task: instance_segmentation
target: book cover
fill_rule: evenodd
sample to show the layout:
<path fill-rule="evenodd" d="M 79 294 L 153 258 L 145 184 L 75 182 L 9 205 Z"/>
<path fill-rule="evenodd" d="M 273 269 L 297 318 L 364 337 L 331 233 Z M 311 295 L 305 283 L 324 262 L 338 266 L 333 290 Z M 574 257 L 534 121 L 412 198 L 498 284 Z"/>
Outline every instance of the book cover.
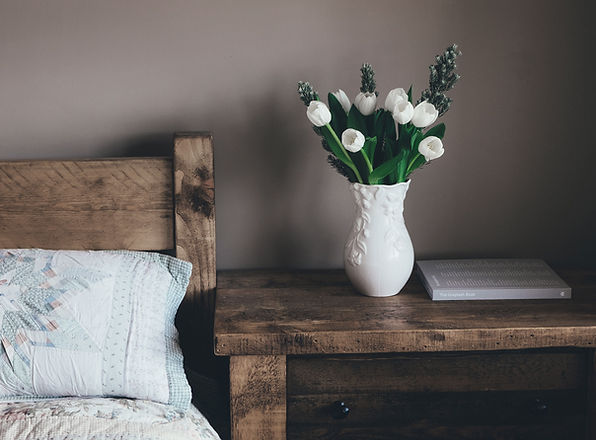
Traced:
<path fill-rule="evenodd" d="M 451 259 L 449 260 L 419 260 L 416 264 L 420 278 L 432 300 L 490 300 L 513 299 L 571 299 L 571 288 L 542 260 L 528 259 Z"/>

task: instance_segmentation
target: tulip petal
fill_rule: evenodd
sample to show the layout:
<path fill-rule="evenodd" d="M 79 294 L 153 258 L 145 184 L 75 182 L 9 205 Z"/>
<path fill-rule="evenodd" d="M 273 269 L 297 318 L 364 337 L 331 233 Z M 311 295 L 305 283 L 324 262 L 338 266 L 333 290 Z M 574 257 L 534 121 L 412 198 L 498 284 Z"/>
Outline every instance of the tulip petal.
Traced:
<path fill-rule="evenodd" d="M 343 145 L 346 150 L 355 153 L 361 150 L 365 143 L 365 138 L 363 134 L 359 131 L 354 129 L 348 128 L 342 134 L 341 140 Z"/>
<path fill-rule="evenodd" d="M 330 111 L 326 105 L 326 104 L 320 101 L 314 100 L 309 103 L 306 114 L 308 118 L 312 124 L 318 127 L 322 127 L 330 122 L 332 118 Z"/>

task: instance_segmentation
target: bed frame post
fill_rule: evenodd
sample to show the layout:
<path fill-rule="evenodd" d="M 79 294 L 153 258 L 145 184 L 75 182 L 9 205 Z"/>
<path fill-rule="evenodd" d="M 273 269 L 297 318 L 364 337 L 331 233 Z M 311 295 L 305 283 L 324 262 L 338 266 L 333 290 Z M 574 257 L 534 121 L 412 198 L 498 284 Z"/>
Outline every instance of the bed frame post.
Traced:
<path fill-rule="evenodd" d="M 193 264 L 192 274 L 185 299 L 180 308 L 178 319 L 179 325 L 183 325 L 185 329 L 180 329 L 182 346 L 189 368 L 207 373 L 204 368 L 213 363 L 213 318 L 215 299 L 216 277 L 215 228 L 214 173 L 214 159 L 212 137 L 210 133 L 183 133 L 174 135 L 173 169 L 174 177 L 174 214 L 175 248 L 176 256 Z"/>

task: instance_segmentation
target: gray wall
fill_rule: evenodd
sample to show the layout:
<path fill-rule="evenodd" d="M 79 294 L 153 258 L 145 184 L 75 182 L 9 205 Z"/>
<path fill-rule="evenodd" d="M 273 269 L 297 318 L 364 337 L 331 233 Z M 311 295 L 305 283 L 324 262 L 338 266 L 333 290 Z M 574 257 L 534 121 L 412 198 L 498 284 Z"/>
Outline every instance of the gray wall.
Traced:
<path fill-rule="evenodd" d="M 447 126 L 445 156 L 415 174 L 406 203 L 406 220 L 418 257 L 539 257 L 555 262 L 596 264 L 594 109 L 594 34 L 591 21 L 596 11 L 591 1 L 369 0 L 292 1 L 86 0 L 0 0 L 0 159 L 67 158 L 167 154 L 173 131 L 210 130 L 214 133 L 216 156 L 218 267 L 340 267 L 343 244 L 354 212 L 345 181 L 327 166 L 324 153 L 305 116 L 305 109 L 296 96 L 296 82 L 309 79 L 323 95 L 340 87 L 353 97 L 359 87 L 359 67 L 364 60 L 374 65 L 382 100 L 390 88 L 413 84 L 417 93 L 427 85 L 429 63 L 449 44 L 457 41 L 464 55 L 458 65 L 463 78 L 452 93 L 454 105 L 443 119 Z"/>

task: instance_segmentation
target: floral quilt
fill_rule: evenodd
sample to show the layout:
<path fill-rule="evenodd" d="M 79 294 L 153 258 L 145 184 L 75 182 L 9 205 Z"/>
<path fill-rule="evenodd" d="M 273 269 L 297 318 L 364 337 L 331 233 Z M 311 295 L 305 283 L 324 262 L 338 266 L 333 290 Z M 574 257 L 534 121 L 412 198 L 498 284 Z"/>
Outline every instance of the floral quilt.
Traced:
<path fill-rule="evenodd" d="M 68 396 L 108 396 L 134 398 L 166 403 L 185 410 L 190 406 L 191 390 L 184 373 L 182 353 L 178 344 L 178 333 L 173 323 L 179 304 L 185 294 L 192 268 L 190 263 L 163 254 L 131 251 L 92 251 L 25 249 L 0 249 L 0 401 L 11 401 Z"/>
<path fill-rule="evenodd" d="M 183 412 L 175 409 L 171 406 L 150 401 L 115 398 L 61 398 L 33 401 L 23 401 L 7 403 L 0 403 L 0 439 L 7 440 L 219 440 L 219 437 L 202 414 L 191 405 L 190 410 Z"/>

